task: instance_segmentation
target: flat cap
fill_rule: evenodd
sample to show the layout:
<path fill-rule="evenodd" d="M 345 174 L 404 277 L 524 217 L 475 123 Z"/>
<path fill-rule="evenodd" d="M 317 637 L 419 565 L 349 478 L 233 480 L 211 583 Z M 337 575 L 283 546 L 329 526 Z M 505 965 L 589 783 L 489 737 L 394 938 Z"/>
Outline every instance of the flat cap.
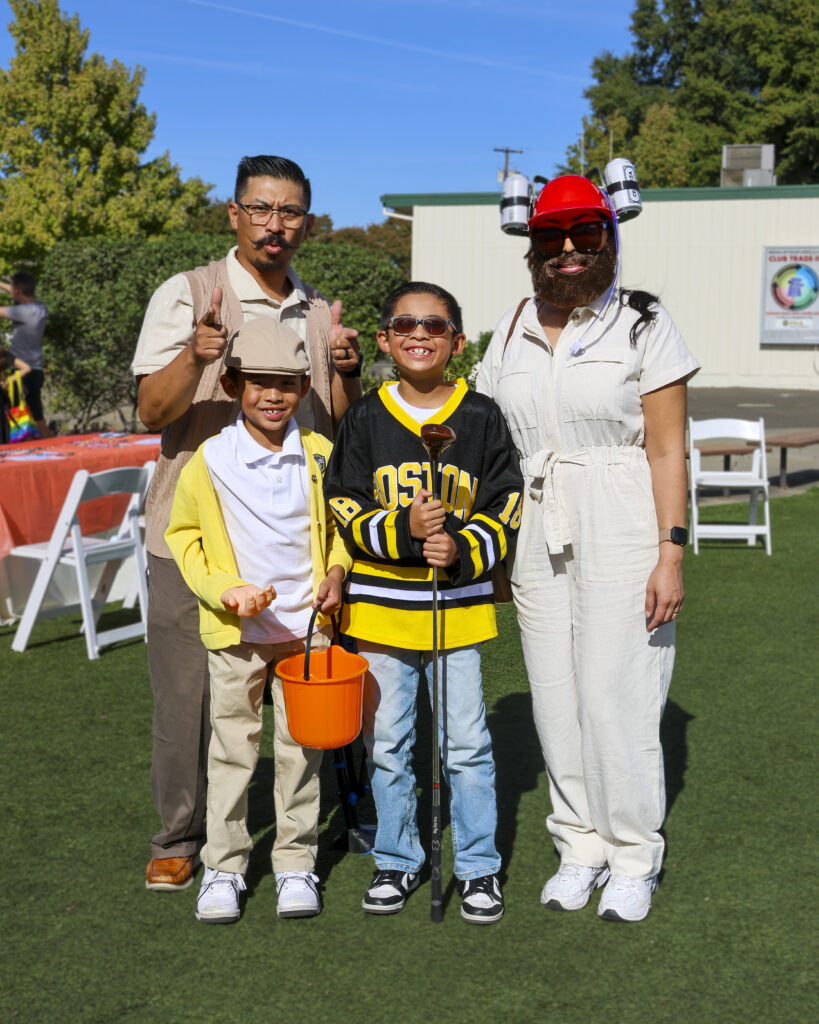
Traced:
<path fill-rule="evenodd" d="M 259 317 L 244 323 L 230 338 L 224 365 L 246 372 L 290 374 L 300 374 L 309 373 L 310 367 L 304 341 L 289 327 L 269 318 Z"/>

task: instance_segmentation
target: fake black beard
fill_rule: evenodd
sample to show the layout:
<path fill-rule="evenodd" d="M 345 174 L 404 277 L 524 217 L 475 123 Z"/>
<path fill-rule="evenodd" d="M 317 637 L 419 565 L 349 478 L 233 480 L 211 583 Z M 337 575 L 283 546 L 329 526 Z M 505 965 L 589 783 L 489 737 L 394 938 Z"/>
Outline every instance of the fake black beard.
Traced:
<path fill-rule="evenodd" d="M 530 248 L 526 256 L 532 279 L 535 295 L 557 308 L 568 309 L 587 305 L 593 300 L 607 291 L 613 281 L 616 265 L 616 250 L 614 237 L 610 237 L 600 252 L 589 254 L 572 253 L 568 258 L 565 253 L 555 257 L 547 257 Z M 568 263 L 578 263 L 588 268 L 576 276 L 565 276 L 555 269 Z"/>

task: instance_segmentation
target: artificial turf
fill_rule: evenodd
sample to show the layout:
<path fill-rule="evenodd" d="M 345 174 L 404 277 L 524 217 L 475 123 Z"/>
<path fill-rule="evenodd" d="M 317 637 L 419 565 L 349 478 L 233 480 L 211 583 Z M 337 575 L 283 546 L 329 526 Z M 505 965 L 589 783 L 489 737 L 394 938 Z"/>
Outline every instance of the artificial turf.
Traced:
<path fill-rule="evenodd" d="M 812 929 L 814 754 L 811 713 L 815 706 L 819 489 L 773 502 L 773 557 L 736 542 L 707 542 L 685 558 L 687 598 L 679 625 L 677 663 L 663 725 L 669 798 L 666 865 L 650 918 L 636 926 L 598 920 L 593 904 L 581 913 L 561 914 L 542 908 L 538 892 L 557 863 L 544 824 L 549 798 L 511 606 L 500 608 L 501 636 L 484 648 L 485 693 L 497 764 L 500 849 L 504 860 L 506 916 L 493 927 L 465 925 L 450 883 L 443 924 L 431 924 L 426 883 L 395 917 L 364 916 L 359 903 L 373 871 L 370 857 L 336 852 L 330 840 L 342 827 L 330 757 L 325 759 L 319 872 L 324 886 L 324 911 L 315 919 L 279 920 L 275 913 L 275 885 L 270 869 L 272 748 L 268 729 L 251 793 L 251 825 L 257 845 L 248 875 L 249 896 L 241 922 L 228 928 L 203 925 L 193 915 L 197 884 L 181 894 L 146 892 L 143 874 L 157 820 L 149 796 L 151 701 L 143 643 L 122 644 L 89 663 L 76 616 L 40 623 L 24 656 L 10 653 L 13 627 L 0 628 L 0 696 L 2 700 L 2 960 L 0 1022 L 186 1022 L 232 1024 L 277 1018 L 305 1022 L 578 1022 L 697 1022 L 801 1022 L 815 1019 Z M 422 713 L 418 756 L 422 827 L 428 841 L 429 714 Z M 373 819 L 372 805 L 365 800 L 360 817 Z M 729 518 L 735 510 L 726 505 L 711 513 Z M 108 624 L 131 613 L 111 611 Z M 452 858 L 444 846 L 445 880 Z"/>

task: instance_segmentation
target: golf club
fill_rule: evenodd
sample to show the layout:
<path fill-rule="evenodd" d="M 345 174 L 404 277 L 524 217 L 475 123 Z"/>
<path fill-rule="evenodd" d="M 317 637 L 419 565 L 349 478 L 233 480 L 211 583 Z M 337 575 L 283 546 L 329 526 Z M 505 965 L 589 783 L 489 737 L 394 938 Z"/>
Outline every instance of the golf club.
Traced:
<path fill-rule="evenodd" d="M 440 758 L 440 749 L 438 721 L 439 717 L 438 666 L 438 592 L 437 567 L 433 565 L 432 580 L 433 626 L 432 665 L 432 712 L 433 754 L 432 777 L 432 828 L 430 861 L 431 873 L 431 897 L 430 916 L 432 921 L 438 923 L 442 921 L 443 912 L 442 897 L 441 862 Z M 437 497 L 438 460 L 442 452 L 455 441 L 456 435 L 452 429 L 442 424 L 423 424 L 421 428 L 421 440 L 431 461 L 431 481 L 432 501 Z"/>

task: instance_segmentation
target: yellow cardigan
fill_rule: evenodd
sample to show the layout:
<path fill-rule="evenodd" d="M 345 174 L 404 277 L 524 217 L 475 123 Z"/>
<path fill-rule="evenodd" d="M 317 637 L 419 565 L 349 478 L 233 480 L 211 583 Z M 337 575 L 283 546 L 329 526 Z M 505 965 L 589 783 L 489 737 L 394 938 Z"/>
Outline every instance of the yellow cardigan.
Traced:
<path fill-rule="evenodd" d="M 238 615 L 225 609 L 220 599 L 226 588 L 248 585 L 238 574 L 236 560 L 215 490 L 200 446 L 182 471 L 177 485 L 165 538 L 186 583 L 199 599 L 201 637 L 206 648 L 217 651 L 241 642 L 241 621 Z M 320 584 L 334 565 L 342 566 L 346 574 L 352 560 L 343 541 L 336 531 L 334 517 L 328 514 L 323 492 L 323 472 L 333 447 L 326 438 L 316 432 L 298 428 L 306 457 L 310 485 L 311 547 L 314 599 Z M 320 614 L 317 621 L 321 624 L 327 620 Z"/>

